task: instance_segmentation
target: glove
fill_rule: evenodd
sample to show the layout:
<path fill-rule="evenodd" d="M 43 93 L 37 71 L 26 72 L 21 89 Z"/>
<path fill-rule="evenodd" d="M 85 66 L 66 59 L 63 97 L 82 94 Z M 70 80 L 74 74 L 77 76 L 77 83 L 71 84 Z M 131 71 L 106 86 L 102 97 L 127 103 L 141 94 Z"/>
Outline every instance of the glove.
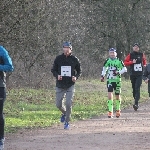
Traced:
<path fill-rule="evenodd" d="M 104 82 L 104 78 L 105 77 L 101 76 L 101 82 Z"/>
<path fill-rule="evenodd" d="M 115 76 L 119 75 L 119 71 L 118 73 L 115 69 L 113 72 L 114 77 Z"/>

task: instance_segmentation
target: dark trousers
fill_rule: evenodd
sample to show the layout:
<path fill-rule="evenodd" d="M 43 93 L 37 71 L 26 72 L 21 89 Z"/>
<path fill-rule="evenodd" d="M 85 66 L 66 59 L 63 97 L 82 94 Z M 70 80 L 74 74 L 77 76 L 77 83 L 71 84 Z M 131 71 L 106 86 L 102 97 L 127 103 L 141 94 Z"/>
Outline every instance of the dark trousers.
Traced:
<path fill-rule="evenodd" d="M 0 139 L 3 139 L 4 137 L 4 128 L 5 120 L 4 122 L 3 110 L 4 102 L 6 98 L 6 89 L 4 87 L 0 87 Z"/>
<path fill-rule="evenodd" d="M 130 78 L 132 85 L 133 93 L 133 97 L 135 101 L 135 105 L 138 105 L 138 102 L 140 98 L 140 87 L 142 83 L 142 75 L 137 75 L 139 76 L 133 75 L 131 75 Z"/>
<path fill-rule="evenodd" d="M 149 79 L 148 86 L 148 90 L 149 96 L 150 98 L 150 81 Z"/>

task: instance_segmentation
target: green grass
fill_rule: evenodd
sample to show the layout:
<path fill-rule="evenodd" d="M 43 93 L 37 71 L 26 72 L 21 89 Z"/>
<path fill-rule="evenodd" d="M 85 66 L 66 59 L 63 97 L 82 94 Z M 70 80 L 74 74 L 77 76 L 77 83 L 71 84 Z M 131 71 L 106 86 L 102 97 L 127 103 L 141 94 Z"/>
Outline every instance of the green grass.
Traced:
<path fill-rule="evenodd" d="M 31 128 L 44 127 L 48 127 L 54 124 L 59 123 L 60 113 L 57 109 L 55 105 L 55 93 L 54 89 L 47 90 L 45 89 L 33 89 L 26 88 L 22 89 L 13 89 L 8 92 L 7 101 L 6 99 L 4 110 L 6 122 L 6 129 L 5 127 L 6 132 L 14 132 L 18 130 L 18 129 Z M 97 116 L 101 114 L 106 113 L 107 109 L 107 94 L 106 83 L 102 83 L 98 80 L 87 80 L 85 81 L 83 80 L 76 83 L 76 91 L 73 103 L 72 121 L 79 120 L 94 117 L 92 116 Z M 123 81 L 122 86 L 122 109 L 129 106 L 133 103 L 131 85 L 129 81 Z M 147 85 L 143 83 L 141 90 L 141 102 L 146 100 L 148 96 L 147 91 Z"/>

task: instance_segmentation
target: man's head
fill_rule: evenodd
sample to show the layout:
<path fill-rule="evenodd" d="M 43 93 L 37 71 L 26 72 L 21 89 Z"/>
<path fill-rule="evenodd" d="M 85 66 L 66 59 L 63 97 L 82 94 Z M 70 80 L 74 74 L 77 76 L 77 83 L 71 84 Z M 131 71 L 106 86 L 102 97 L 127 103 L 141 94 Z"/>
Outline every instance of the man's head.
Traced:
<path fill-rule="evenodd" d="M 138 52 L 139 52 L 139 44 L 137 43 L 136 42 L 133 46 L 133 51 Z"/>
<path fill-rule="evenodd" d="M 109 51 L 109 57 L 113 59 L 117 57 L 116 49 L 114 48 L 110 48 Z"/>
<path fill-rule="evenodd" d="M 64 54 L 68 56 L 68 54 L 69 56 L 72 51 L 72 46 L 70 42 L 64 42 L 63 44 L 63 48 Z"/>

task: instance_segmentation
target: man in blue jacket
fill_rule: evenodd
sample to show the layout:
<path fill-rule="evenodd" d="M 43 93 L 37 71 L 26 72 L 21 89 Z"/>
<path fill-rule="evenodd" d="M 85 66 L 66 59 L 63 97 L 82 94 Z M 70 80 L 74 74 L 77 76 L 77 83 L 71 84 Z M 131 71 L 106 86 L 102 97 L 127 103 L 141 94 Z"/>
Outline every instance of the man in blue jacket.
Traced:
<path fill-rule="evenodd" d="M 51 71 L 56 79 L 56 105 L 58 109 L 62 112 L 61 121 L 61 122 L 65 122 L 64 127 L 64 129 L 69 129 L 69 123 L 71 115 L 72 105 L 73 98 L 74 92 L 74 85 L 76 81 L 81 74 L 81 70 L 80 63 L 77 57 L 73 56 L 72 53 L 72 46 L 70 42 L 67 42 L 63 43 L 63 54 L 60 55 L 55 58 L 53 66 L 51 70 Z M 66 97 L 66 107 L 62 105 L 62 102 L 65 95 Z"/>
<path fill-rule="evenodd" d="M 3 150 L 4 146 L 4 125 L 5 123 L 3 115 L 3 110 L 4 102 L 6 98 L 6 82 L 5 78 L 6 76 L 6 72 L 10 72 L 14 70 L 13 69 L 12 61 L 6 49 L 2 46 L 0 46 L 0 150 Z"/>

